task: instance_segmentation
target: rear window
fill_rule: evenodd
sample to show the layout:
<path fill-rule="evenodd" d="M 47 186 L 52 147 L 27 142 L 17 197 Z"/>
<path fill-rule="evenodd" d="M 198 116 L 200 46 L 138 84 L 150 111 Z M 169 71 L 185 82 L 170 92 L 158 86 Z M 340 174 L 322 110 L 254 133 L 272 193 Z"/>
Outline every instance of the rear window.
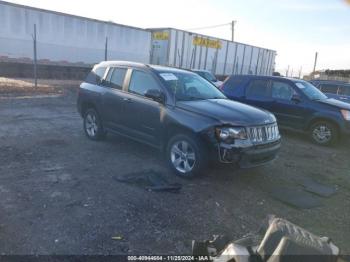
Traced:
<path fill-rule="evenodd" d="M 121 90 L 123 87 L 123 85 L 127 69 L 123 68 L 115 68 L 111 70 L 110 69 L 106 80 L 106 85 L 112 88 Z"/>
<path fill-rule="evenodd" d="M 339 95 L 343 95 L 350 96 L 350 85 L 346 86 L 341 86 L 338 93 Z"/>
<path fill-rule="evenodd" d="M 246 91 L 246 96 L 249 97 L 270 97 L 269 81 L 267 80 L 255 80 L 251 81 Z"/>
<path fill-rule="evenodd" d="M 337 94 L 339 86 L 340 85 L 328 84 L 321 84 L 319 88 L 322 92 L 327 93 Z"/>
<path fill-rule="evenodd" d="M 99 84 L 105 73 L 106 69 L 106 67 L 94 67 L 90 73 L 88 75 L 85 81 L 86 82 L 92 84 Z"/>

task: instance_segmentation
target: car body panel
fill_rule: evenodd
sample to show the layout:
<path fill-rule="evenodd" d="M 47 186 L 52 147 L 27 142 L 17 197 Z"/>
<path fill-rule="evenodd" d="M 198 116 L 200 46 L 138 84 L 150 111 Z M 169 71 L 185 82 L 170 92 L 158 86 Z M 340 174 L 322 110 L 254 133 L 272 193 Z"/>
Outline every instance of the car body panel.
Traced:
<path fill-rule="evenodd" d="M 346 135 L 350 134 L 349 122 L 344 119 L 340 111 L 341 109 L 350 110 L 349 104 L 332 98 L 326 99 L 319 101 L 310 100 L 305 94 L 299 90 L 295 83 L 303 80 L 298 80 L 280 77 L 266 76 L 232 76 L 224 82 L 222 89 L 223 93 L 230 99 L 238 101 L 263 108 L 273 113 L 276 117 L 280 126 L 306 132 L 312 123 L 317 120 L 326 120 L 330 121 L 338 126 L 340 133 Z M 256 80 L 276 81 L 285 83 L 291 86 L 300 99 L 299 101 L 291 100 L 282 100 L 270 97 L 266 97 L 246 98 L 246 90 L 251 82 L 251 81 Z M 238 83 L 235 85 L 231 84 L 233 83 Z"/>
<path fill-rule="evenodd" d="M 104 76 L 100 83 L 93 84 L 83 83 L 80 87 L 78 101 L 78 109 L 82 116 L 85 104 L 93 105 L 100 115 L 105 129 L 164 150 L 169 134 L 177 130 L 192 133 L 205 142 L 207 147 L 216 159 L 220 160 L 222 156 L 218 155 L 218 149 L 221 145 L 216 136 L 215 131 L 218 126 L 260 126 L 276 124 L 276 119 L 273 114 L 255 107 L 226 99 L 212 99 L 188 101 L 176 101 L 174 97 L 164 84 L 164 80 L 156 72 L 179 72 L 196 75 L 191 72 L 172 68 L 121 62 L 102 62 L 97 66 L 105 66 L 109 69 L 113 67 L 124 67 L 128 68 L 121 90 L 113 89 L 106 84 L 108 71 Z M 163 93 L 165 98 L 164 102 L 158 102 L 150 98 L 130 92 L 128 92 L 130 81 L 134 70 L 144 72 L 150 75 L 156 80 L 157 88 Z M 264 153 L 267 157 L 260 158 L 256 163 L 251 166 L 259 165 L 269 162 L 276 158 L 280 143 L 279 135 L 274 141 L 263 142 L 266 146 Z M 239 144 L 229 144 L 223 149 L 236 154 L 243 154 L 242 150 L 249 151 L 249 156 L 242 166 L 249 167 L 249 158 L 253 161 L 255 151 L 254 146 L 247 148 Z M 237 156 L 237 162 L 241 162 L 241 157 Z"/>

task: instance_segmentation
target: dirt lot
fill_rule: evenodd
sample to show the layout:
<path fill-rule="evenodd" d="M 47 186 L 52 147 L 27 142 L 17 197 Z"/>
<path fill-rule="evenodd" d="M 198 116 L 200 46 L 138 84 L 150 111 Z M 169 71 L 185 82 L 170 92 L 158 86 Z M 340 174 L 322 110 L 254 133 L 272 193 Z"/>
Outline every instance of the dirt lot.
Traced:
<path fill-rule="evenodd" d="M 350 172 L 349 141 L 344 141 L 336 148 L 326 148 L 313 145 L 301 136 L 290 133 L 283 133 L 283 144 L 279 159 L 272 164 L 258 169 L 236 171 L 229 168 L 212 168 L 202 177 L 190 181 L 172 177 L 157 151 L 121 137 L 109 135 L 106 142 L 92 142 L 85 137 L 82 130 L 82 122 L 76 110 L 74 90 L 61 89 L 52 96 L 30 97 L 30 92 L 19 98 L 7 96 L 0 98 L 0 254 L 190 254 L 192 239 L 208 239 L 213 234 L 227 234 L 235 238 L 256 230 L 266 215 L 273 214 L 286 218 L 317 234 L 329 236 L 341 247 L 346 254 L 350 254 Z M 298 181 L 307 176 L 337 188 L 337 193 L 331 197 L 320 199 L 324 206 L 311 209 L 297 209 L 272 198 L 270 194 L 271 189 L 281 186 L 298 187 Z M 113 176 L 135 172 L 143 172 L 151 169 L 160 172 L 171 181 L 181 183 L 183 187 L 179 193 L 151 192 L 137 186 L 117 182 Z M 112 240 L 117 235 L 121 240 Z"/>

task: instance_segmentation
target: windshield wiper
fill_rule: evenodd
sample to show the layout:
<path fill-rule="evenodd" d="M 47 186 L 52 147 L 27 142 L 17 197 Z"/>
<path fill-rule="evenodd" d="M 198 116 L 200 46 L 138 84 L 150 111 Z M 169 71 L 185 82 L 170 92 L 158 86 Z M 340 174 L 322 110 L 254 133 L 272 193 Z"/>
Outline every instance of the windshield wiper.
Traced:
<path fill-rule="evenodd" d="M 194 97 L 192 96 L 190 97 L 183 98 L 179 99 L 176 100 L 180 101 L 192 101 L 201 100 L 205 100 L 205 98 L 198 97 Z"/>
<path fill-rule="evenodd" d="M 211 99 L 228 99 L 225 97 L 214 97 L 212 98 L 208 98 Z"/>

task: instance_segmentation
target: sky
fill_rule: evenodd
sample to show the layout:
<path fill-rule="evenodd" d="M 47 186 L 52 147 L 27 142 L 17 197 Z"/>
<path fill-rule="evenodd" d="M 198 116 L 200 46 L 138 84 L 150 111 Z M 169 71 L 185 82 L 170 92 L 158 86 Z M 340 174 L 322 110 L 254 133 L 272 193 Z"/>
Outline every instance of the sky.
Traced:
<path fill-rule="evenodd" d="M 289 66 L 289 74 L 298 75 L 301 69 L 303 74 L 309 74 L 313 69 L 315 52 L 318 52 L 317 70 L 328 69 L 350 69 L 350 0 L 170 0 L 100 0 L 96 1 L 84 0 L 6 0 L 10 2 L 108 21 L 144 28 L 165 27 L 172 27 L 209 35 L 226 39 L 231 39 L 231 27 L 229 23 L 233 20 L 237 21 L 235 25 L 235 41 L 272 49 L 277 51 L 276 64 L 276 70 L 284 74 Z M 209 26 L 227 24 L 221 27 L 198 29 Z"/>

